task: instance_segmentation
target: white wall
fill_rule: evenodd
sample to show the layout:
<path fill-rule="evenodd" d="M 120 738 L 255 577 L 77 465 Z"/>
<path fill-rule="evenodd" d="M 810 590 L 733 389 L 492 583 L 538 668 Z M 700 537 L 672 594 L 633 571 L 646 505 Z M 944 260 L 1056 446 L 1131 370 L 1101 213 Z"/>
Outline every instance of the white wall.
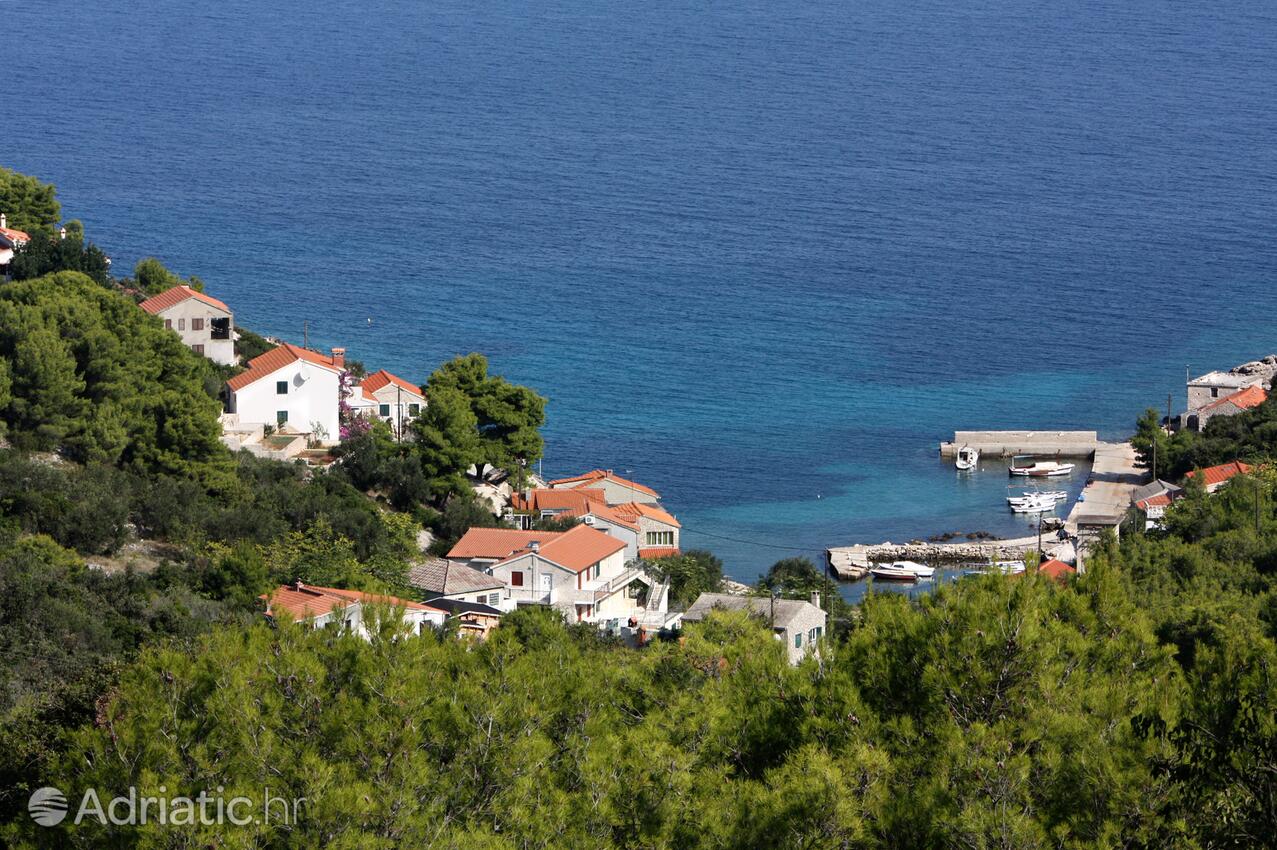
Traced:
<path fill-rule="evenodd" d="M 277 411 L 285 410 L 288 414 L 288 423 L 292 428 L 304 433 L 311 433 L 313 423 L 318 423 L 326 434 L 321 440 L 328 445 L 339 441 L 339 377 L 337 373 L 303 360 L 297 360 L 231 394 L 230 412 L 238 414 L 241 423 L 262 423 L 275 426 L 277 422 Z M 282 395 L 277 392 L 277 381 L 287 381 L 288 393 Z"/>
<path fill-rule="evenodd" d="M 638 531 L 593 514 L 589 514 L 591 521 L 587 523 L 593 528 L 625 543 L 626 547 L 623 554 L 623 561 L 630 561 L 637 558 L 640 538 Z"/>
<path fill-rule="evenodd" d="M 230 318 L 230 314 L 220 310 L 195 298 L 189 298 L 157 314 L 162 321 L 170 322 L 172 331 L 179 334 L 185 344 L 192 347 L 198 344 L 203 346 L 203 355 L 216 363 L 230 365 L 236 362 L 234 347 L 234 329 L 232 320 L 230 327 L 230 338 L 223 340 L 214 340 L 211 335 L 212 331 L 211 322 L 213 318 Z M 192 329 L 192 320 L 197 318 L 204 319 L 204 327 L 197 331 Z"/>

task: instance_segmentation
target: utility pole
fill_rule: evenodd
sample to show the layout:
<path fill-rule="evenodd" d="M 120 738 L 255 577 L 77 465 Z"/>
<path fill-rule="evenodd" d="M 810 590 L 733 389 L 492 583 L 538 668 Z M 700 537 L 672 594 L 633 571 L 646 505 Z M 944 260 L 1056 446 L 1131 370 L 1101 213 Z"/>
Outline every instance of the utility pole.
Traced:
<path fill-rule="evenodd" d="M 1260 490 L 1260 483 L 1257 478 L 1254 483 L 1255 485 L 1255 527 L 1257 536 L 1261 534 Z"/>
<path fill-rule="evenodd" d="M 303 347 L 309 349 L 308 336 L 308 320 L 304 320 L 303 325 Z"/>
<path fill-rule="evenodd" d="M 1170 429 L 1172 413 L 1172 394 L 1168 392 L 1167 407 L 1167 416 L 1166 423 L 1168 434 Z"/>

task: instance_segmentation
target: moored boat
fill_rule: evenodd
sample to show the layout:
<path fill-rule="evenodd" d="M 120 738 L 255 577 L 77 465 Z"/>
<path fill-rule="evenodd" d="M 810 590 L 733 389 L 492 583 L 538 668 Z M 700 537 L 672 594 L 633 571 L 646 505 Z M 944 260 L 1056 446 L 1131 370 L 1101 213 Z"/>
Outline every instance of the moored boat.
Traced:
<path fill-rule="evenodd" d="M 935 573 L 935 569 L 925 565 L 909 561 L 897 561 L 890 564 L 890 568 L 904 570 L 910 572 L 920 579 L 929 579 L 933 577 Z"/>
<path fill-rule="evenodd" d="M 977 466 L 980 454 L 978 449 L 974 449 L 966 444 L 959 449 L 955 458 L 955 467 L 961 471 L 965 471 L 973 469 Z"/>
<path fill-rule="evenodd" d="M 872 568 L 869 572 L 872 577 L 878 581 L 905 582 L 917 582 L 919 577 L 910 570 L 898 568 L 893 565 L 891 566 L 880 566 Z"/>
<path fill-rule="evenodd" d="M 1009 506 L 1013 512 L 1020 513 L 1043 513 L 1054 511 L 1061 501 L 1054 498 L 1031 497 L 1025 500 L 1009 502 Z"/>
<path fill-rule="evenodd" d="M 1057 477 L 1071 474 L 1075 467 L 1073 463 L 1062 463 L 1055 461 L 1038 461 L 1030 463 L 1016 463 L 1016 459 L 1013 459 L 1008 471 L 1011 476 L 1030 477 Z"/>

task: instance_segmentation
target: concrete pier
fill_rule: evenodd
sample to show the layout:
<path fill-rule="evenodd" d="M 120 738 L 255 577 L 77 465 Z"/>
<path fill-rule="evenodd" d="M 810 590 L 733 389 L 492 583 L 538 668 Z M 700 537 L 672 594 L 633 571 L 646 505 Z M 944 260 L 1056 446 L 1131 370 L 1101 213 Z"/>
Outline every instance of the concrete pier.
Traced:
<path fill-rule="evenodd" d="M 953 457 L 962 446 L 969 446 L 980 451 L 982 455 L 996 457 L 1010 457 L 1016 455 L 1034 455 L 1048 457 L 1062 457 L 1090 458 L 1100 445 L 1096 431 L 956 431 L 953 441 L 939 444 L 941 457 Z"/>
<path fill-rule="evenodd" d="M 1032 536 L 1012 539 L 946 543 L 919 542 L 902 544 L 888 543 L 834 547 L 825 551 L 828 568 L 840 579 L 853 580 L 863 578 L 874 564 L 903 560 L 919 562 L 930 565 L 983 563 L 992 560 L 1013 560 L 1022 558 L 1028 553 L 1036 550 L 1039 539 L 1036 533 Z M 1043 548 L 1050 556 L 1070 561 L 1074 558 L 1072 544 L 1058 541 L 1055 531 L 1044 531 L 1041 538 Z"/>

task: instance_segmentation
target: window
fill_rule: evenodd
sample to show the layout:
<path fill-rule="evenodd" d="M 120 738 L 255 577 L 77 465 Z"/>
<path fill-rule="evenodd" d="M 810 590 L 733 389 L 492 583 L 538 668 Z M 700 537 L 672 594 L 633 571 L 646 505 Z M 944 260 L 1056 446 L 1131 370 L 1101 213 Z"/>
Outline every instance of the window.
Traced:
<path fill-rule="evenodd" d="M 390 404 L 380 404 L 378 410 L 379 408 L 379 415 L 382 417 L 390 417 Z"/>
<path fill-rule="evenodd" d="M 814 627 L 809 631 L 808 636 L 809 643 L 813 643 L 817 640 L 820 635 L 820 627 Z"/>
<path fill-rule="evenodd" d="M 204 346 L 201 344 L 194 344 L 192 347 L 194 352 L 198 354 L 204 354 Z"/>
<path fill-rule="evenodd" d="M 524 586 L 524 573 L 521 571 L 513 571 L 511 574 L 511 585 L 514 587 L 520 587 Z"/>
<path fill-rule="evenodd" d="M 593 579 L 598 579 L 601 574 L 601 563 L 594 565 L 593 574 Z"/>
<path fill-rule="evenodd" d="M 420 405 L 417 403 L 410 403 L 408 406 L 409 415 L 414 416 L 418 415 L 420 411 Z"/>
<path fill-rule="evenodd" d="M 674 531 L 649 531 L 646 535 L 646 545 L 651 546 L 675 546 Z"/>
<path fill-rule="evenodd" d="M 191 331 L 202 331 L 204 328 L 204 318 L 193 318 L 191 322 Z"/>
<path fill-rule="evenodd" d="M 231 338 L 230 318 L 214 318 L 210 321 L 211 331 L 211 336 L 213 339 L 226 340 Z"/>
<path fill-rule="evenodd" d="M 178 318 L 178 331 L 185 331 L 185 318 Z"/>
<path fill-rule="evenodd" d="M 500 601 L 500 593 L 491 593 L 487 598 L 487 603 L 491 606 L 497 606 Z"/>
<path fill-rule="evenodd" d="M 797 632 L 794 636 L 794 644 L 795 648 L 801 648 L 802 644 L 802 634 Z"/>
<path fill-rule="evenodd" d="M 166 330 L 173 330 L 173 324 L 171 319 L 164 319 L 164 325 Z"/>
<path fill-rule="evenodd" d="M 284 410 L 279 410 L 281 411 L 277 411 L 276 416 L 277 424 L 280 425 L 286 424 L 288 420 L 288 411 Z"/>
<path fill-rule="evenodd" d="M 276 392 L 280 395 L 284 395 L 288 393 L 288 381 L 284 380 L 285 381 L 276 381 Z"/>
<path fill-rule="evenodd" d="M 1219 389 L 1216 387 L 1211 387 L 1211 398 L 1217 398 L 1219 394 Z"/>

